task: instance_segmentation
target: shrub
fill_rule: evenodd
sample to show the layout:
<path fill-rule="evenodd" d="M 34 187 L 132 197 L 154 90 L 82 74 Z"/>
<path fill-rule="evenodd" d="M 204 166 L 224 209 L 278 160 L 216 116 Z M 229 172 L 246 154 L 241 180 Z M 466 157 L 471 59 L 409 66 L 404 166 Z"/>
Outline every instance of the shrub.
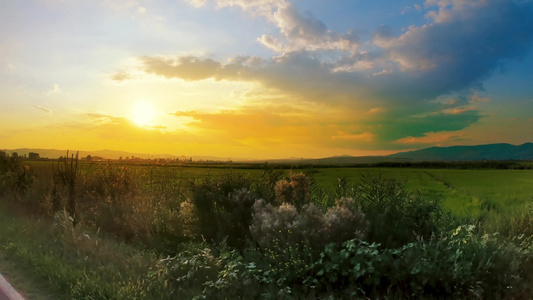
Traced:
<path fill-rule="evenodd" d="M 527 285 L 532 282 L 530 276 L 532 252 L 519 249 L 510 243 L 503 243 L 494 236 L 479 236 L 474 234 L 472 226 L 460 226 L 453 233 L 440 239 L 410 243 L 395 249 L 383 249 L 377 244 L 372 244 L 356 239 L 347 241 L 340 247 L 331 244 L 326 247 L 319 257 L 310 267 L 310 276 L 306 278 L 305 283 L 315 286 L 318 291 L 335 298 L 357 298 L 361 297 L 376 298 L 388 297 L 397 298 L 463 298 L 472 299 L 487 298 L 494 299 L 524 297 L 529 299 L 532 295 Z"/>
<path fill-rule="evenodd" d="M 33 175 L 29 167 L 24 165 L 21 160 L 19 156 L 14 156 L 8 157 L 3 150 L 0 154 L 0 194 L 7 192 L 20 193 L 24 193 L 31 185 L 33 181 Z"/>
<path fill-rule="evenodd" d="M 220 270 L 226 267 L 229 260 L 236 256 L 236 251 L 228 252 L 226 251 L 221 255 L 205 244 L 186 244 L 177 255 L 160 260 L 155 267 L 155 272 L 152 272 L 151 280 L 157 283 L 163 281 L 165 286 L 171 287 L 175 296 L 183 295 L 192 298 L 202 294 L 204 283 L 211 281 L 216 280 Z"/>
<path fill-rule="evenodd" d="M 430 201 L 423 199 L 419 192 L 409 192 L 403 183 L 395 180 L 378 177 L 373 179 L 363 178 L 363 183 L 356 187 L 356 194 L 355 203 L 364 213 L 369 223 L 366 238 L 369 242 L 375 242 L 380 244 L 385 247 L 397 247 L 419 239 L 430 239 L 431 236 L 439 233 L 446 215 L 443 211 L 437 198 Z"/>
<path fill-rule="evenodd" d="M 88 173 L 84 178 L 83 186 L 80 186 L 80 214 L 83 214 L 84 222 L 126 242 L 139 241 L 147 244 L 153 235 L 154 203 L 157 201 L 149 196 L 141 195 L 138 184 L 127 167 L 116 167 L 110 164 L 106 164 L 103 168 L 97 169 L 92 173 Z"/>
<path fill-rule="evenodd" d="M 253 207 L 253 213 L 252 224 L 250 228 L 253 240 L 262 248 L 272 248 L 276 243 L 282 246 L 299 244 L 304 245 L 309 245 L 313 248 L 318 249 L 329 243 L 340 243 L 348 239 L 356 237 L 362 237 L 366 226 L 366 222 L 364 216 L 355 206 L 353 200 L 343 198 L 334 206 L 325 211 L 319 209 L 313 204 L 308 204 L 298 210 L 292 204 L 284 203 L 278 207 L 267 204 L 262 200 L 257 200 Z"/>
<path fill-rule="evenodd" d="M 276 204 L 280 205 L 283 203 L 289 203 L 293 205 L 297 208 L 301 208 L 302 207 L 310 202 L 311 196 L 310 192 L 311 182 L 306 178 L 305 174 L 301 173 L 295 174 L 291 172 L 288 179 L 283 179 L 278 181 L 275 186 Z"/>
<path fill-rule="evenodd" d="M 249 237 L 249 228 L 251 217 L 252 206 L 255 198 L 249 188 L 252 181 L 241 175 L 230 174 L 221 178 L 214 179 L 209 177 L 197 182 L 192 182 L 190 187 L 191 195 L 191 202 L 194 206 L 199 225 L 199 232 L 202 237 L 209 241 L 220 242 L 227 239 L 228 244 L 235 247 L 240 248 L 244 247 L 247 237 Z"/>

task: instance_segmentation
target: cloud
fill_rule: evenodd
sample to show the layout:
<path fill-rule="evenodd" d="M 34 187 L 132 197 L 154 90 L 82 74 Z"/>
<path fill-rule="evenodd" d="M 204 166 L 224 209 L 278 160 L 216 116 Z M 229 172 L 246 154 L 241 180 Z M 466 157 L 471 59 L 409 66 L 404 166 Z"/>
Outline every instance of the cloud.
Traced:
<path fill-rule="evenodd" d="M 255 15 L 264 17 L 272 23 L 275 24 L 280 31 L 280 37 L 265 34 L 258 38 L 259 42 L 268 48 L 278 52 L 297 51 L 306 49 L 309 50 L 325 50 L 338 49 L 350 51 L 355 51 L 359 45 L 360 39 L 354 30 L 341 34 L 328 30 L 327 26 L 309 12 L 302 14 L 296 6 L 289 2 L 284 0 L 216 0 L 219 7 L 236 6 Z"/>
<path fill-rule="evenodd" d="M 120 82 L 134 78 L 127 72 L 125 71 L 118 71 L 111 75 L 111 79 L 115 81 L 119 81 Z"/>
<path fill-rule="evenodd" d="M 533 12 L 531 3 L 519 3 L 511 1 L 469 1 L 467 6 L 463 1 L 428 2 L 427 7 L 436 9 L 428 15 L 433 23 L 419 27 L 413 26 L 401 36 L 394 37 L 391 28 L 384 26 L 377 29 L 372 42 L 376 49 L 369 51 L 357 51 L 358 37 L 353 31 L 343 35 L 328 31 L 325 24 L 310 15 L 304 16 L 290 3 L 283 1 L 258 1 L 229 0 L 216 2 L 221 6 L 239 6 L 248 11 L 267 11 L 280 29 L 281 39 L 268 35 L 262 35 L 259 39 L 265 46 L 276 51 L 285 51 L 282 55 L 268 59 L 238 56 L 226 63 L 207 58 L 188 56 L 174 58 L 154 57 L 142 57 L 146 72 L 160 75 L 170 78 L 181 78 L 188 81 L 212 78 L 219 80 L 250 81 L 259 83 L 265 87 L 276 89 L 314 101 L 330 101 L 355 102 L 359 105 L 364 105 L 361 101 L 381 101 L 385 103 L 392 101 L 397 105 L 410 105 L 478 85 L 480 81 L 499 69 L 508 59 L 518 59 L 527 53 L 533 40 L 533 22 L 527 21 Z M 321 51 L 333 48 L 344 51 L 345 55 L 335 57 L 323 56 Z M 257 64 L 250 64 L 252 58 Z"/>
<path fill-rule="evenodd" d="M 165 131 L 166 127 L 157 125 L 142 128 L 136 125 L 130 120 L 126 118 L 114 116 L 106 114 L 87 113 L 88 122 L 81 121 L 75 124 L 70 125 L 74 130 L 76 129 L 95 134 L 98 138 L 108 140 L 122 141 L 134 143 L 152 142 L 153 143 L 167 143 L 173 140 L 178 140 L 185 142 L 197 141 L 191 133 L 180 130 L 172 132 Z"/>
<path fill-rule="evenodd" d="M 266 17 L 272 20 L 273 19 L 272 15 L 275 10 L 279 7 L 289 5 L 288 1 L 282 0 L 216 0 L 217 5 L 220 7 L 225 7 L 236 6 L 240 7 L 244 10 L 250 12 L 255 15 Z"/>
<path fill-rule="evenodd" d="M 465 88 L 487 77 L 499 69 L 508 59 L 519 59 L 529 52 L 533 38 L 533 23 L 530 18 L 533 13 L 533 4 L 529 2 L 520 2 L 506 0 L 482 1 L 442 0 L 444 1 L 426 1 L 426 7 L 435 9 L 426 14 L 434 22 L 420 27 L 412 26 L 406 33 L 385 43 L 376 39 L 376 43 L 382 47 L 387 58 L 395 62 L 403 73 L 411 73 L 419 84 L 429 85 L 432 93 L 428 93 L 428 97 L 433 97 L 437 95 Z"/>
<path fill-rule="evenodd" d="M 371 135 L 376 146 L 407 138 L 419 139 L 430 133 L 456 132 L 476 123 L 484 116 L 474 104 L 490 101 L 477 94 L 483 80 L 496 72 L 503 72 L 503 66 L 510 60 L 518 60 L 530 51 L 533 38 L 533 23 L 529 20 L 533 12 L 533 4 L 529 2 L 503 1 L 469 1 L 451 0 L 426 2 L 428 25 L 412 26 L 401 35 L 395 36 L 392 28 L 384 26 L 377 28 L 370 41 L 362 41 L 354 29 L 343 35 L 330 31 L 325 24 L 310 14 L 303 14 L 292 4 L 286 1 L 218 0 L 219 7 L 237 6 L 250 13 L 265 17 L 279 28 L 279 35 L 265 34 L 258 39 L 265 47 L 282 53 L 271 58 L 248 56 L 236 56 L 226 61 L 218 61 L 211 58 L 191 56 L 145 56 L 140 58 L 145 72 L 168 78 L 178 78 L 188 81 L 204 80 L 249 82 L 257 84 L 257 88 L 281 95 L 278 101 L 299 101 L 343 107 L 348 111 L 369 111 L 376 107 L 387 108 L 377 113 L 375 118 L 362 120 L 356 116 L 362 126 L 351 132 L 343 128 L 329 129 L 323 140 L 333 141 L 368 140 Z M 197 127 L 206 126 L 214 130 L 218 127 L 207 126 L 215 116 L 195 114 Z M 252 116 L 247 116 L 244 121 L 253 120 Z M 245 116 L 230 114 L 237 119 Z M 364 43 L 364 50 L 359 47 Z"/>
<path fill-rule="evenodd" d="M 177 77 L 189 81 L 200 80 L 213 77 L 221 67 L 221 63 L 215 61 L 211 59 L 201 59 L 197 57 L 189 56 L 180 57 L 176 59 L 167 58 L 151 57 L 145 56 L 140 59 L 144 63 L 146 72 L 164 76 L 168 78 Z"/>
<path fill-rule="evenodd" d="M 40 110 L 45 112 L 46 113 L 50 114 L 53 112 L 49 109 L 38 105 L 34 105 L 32 106 Z"/>
<path fill-rule="evenodd" d="M 486 97 L 481 97 L 475 93 L 470 96 L 470 103 L 474 104 L 476 103 L 480 103 L 489 102 L 490 100 L 490 99 Z"/>
<path fill-rule="evenodd" d="M 186 0 L 186 2 L 187 2 L 191 5 L 195 7 L 200 7 L 204 6 L 207 0 Z"/>
<path fill-rule="evenodd" d="M 233 110 L 227 110 L 209 113 L 192 111 L 178 111 L 172 114 L 177 117 L 187 117 L 191 119 L 187 126 L 201 135 L 207 136 L 212 140 L 221 140 L 241 145 L 250 144 L 267 147 L 305 146 L 310 147 L 340 147 L 358 145 L 373 140 L 373 135 L 368 132 L 359 132 L 360 128 L 354 124 L 352 114 L 329 108 L 309 106 L 305 108 L 299 108 L 288 105 L 281 105 L 258 103 L 252 106 L 248 105 L 239 107 Z"/>
<path fill-rule="evenodd" d="M 473 110 L 466 110 L 453 113 L 448 113 L 447 111 L 419 116 L 415 115 L 409 115 L 387 116 L 379 120 L 369 122 L 374 128 L 374 132 L 383 142 L 389 142 L 399 140 L 408 137 L 422 137 L 430 132 L 459 131 L 477 122 L 482 116 L 479 111 Z"/>
<path fill-rule="evenodd" d="M 414 137 L 410 136 L 395 141 L 395 143 L 403 144 L 408 145 L 415 146 L 419 147 L 429 145 L 434 145 L 438 146 L 451 145 L 464 138 L 464 133 L 450 132 L 429 132 L 420 137 Z"/>
<path fill-rule="evenodd" d="M 342 131 L 340 131 L 330 138 L 333 140 L 342 140 L 366 142 L 371 142 L 375 139 L 375 135 L 369 132 L 365 132 L 356 134 L 349 133 Z"/>
<path fill-rule="evenodd" d="M 167 61 L 145 57 L 146 71 L 158 74 L 169 74 L 187 80 L 198 80 L 212 77 L 221 80 L 257 81 L 266 86 L 298 93 L 310 90 L 316 95 L 330 94 L 323 99 L 329 102 L 331 98 L 372 99 L 393 99 L 410 105 L 419 101 L 428 100 L 456 91 L 478 86 L 481 80 L 498 70 L 510 59 L 518 59 L 527 53 L 533 40 L 533 23 L 528 19 L 533 12 L 531 3 L 519 3 L 511 1 L 469 1 L 470 5 L 465 5 L 460 1 L 447 2 L 447 7 L 441 1 L 430 16 L 433 23 L 419 27 L 413 26 L 401 36 L 394 37 L 391 28 L 384 26 L 378 28 L 372 42 L 376 49 L 369 52 L 357 50 L 358 36 L 342 35 L 329 31 L 323 23 L 310 15 L 302 16 L 293 5 L 282 1 L 221 1 L 219 6 L 237 5 L 247 10 L 259 7 L 277 8 L 271 12 L 284 40 L 268 35 L 262 35 L 259 39 L 267 48 L 286 52 L 269 60 L 256 58 L 263 63 L 255 67 L 243 62 L 243 57 L 236 57 L 230 65 L 207 58 L 183 57 Z M 333 48 L 344 50 L 346 54 L 336 57 L 323 57 L 320 51 Z M 347 41 L 346 46 L 341 46 L 342 41 Z"/>

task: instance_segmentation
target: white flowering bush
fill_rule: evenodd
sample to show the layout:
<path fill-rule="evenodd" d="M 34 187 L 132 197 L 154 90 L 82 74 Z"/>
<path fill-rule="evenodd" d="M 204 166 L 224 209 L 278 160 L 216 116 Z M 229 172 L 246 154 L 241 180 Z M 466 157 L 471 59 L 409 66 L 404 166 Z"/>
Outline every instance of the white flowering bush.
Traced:
<path fill-rule="evenodd" d="M 314 248 L 320 248 L 329 243 L 339 243 L 352 238 L 360 238 L 364 236 L 366 223 L 364 216 L 354 205 L 353 200 L 343 199 L 336 205 L 324 211 L 318 208 L 313 203 L 303 206 L 299 211 L 294 205 L 287 203 L 283 203 L 279 206 L 274 206 L 262 200 L 257 200 L 253 207 L 253 211 L 252 224 L 250 228 L 252 239 L 261 247 L 266 248 L 270 248 L 277 244 L 287 245 L 299 243 L 309 245 Z"/>

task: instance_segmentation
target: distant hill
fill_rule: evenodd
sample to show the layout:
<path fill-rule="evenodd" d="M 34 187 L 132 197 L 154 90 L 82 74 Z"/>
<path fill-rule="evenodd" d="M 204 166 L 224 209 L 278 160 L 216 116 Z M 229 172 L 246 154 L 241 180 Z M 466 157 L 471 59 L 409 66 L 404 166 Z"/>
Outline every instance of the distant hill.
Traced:
<path fill-rule="evenodd" d="M 340 165 L 363 164 L 373 164 L 387 162 L 409 162 L 432 161 L 472 161 L 495 160 L 503 161 L 504 160 L 533 160 L 533 143 L 527 143 L 517 146 L 509 144 L 494 144 L 471 146 L 433 147 L 414 151 L 402 152 L 386 156 L 366 156 L 356 157 L 347 155 L 330 157 L 318 159 L 290 159 L 268 160 L 269 163 L 279 163 L 323 165 Z"/>
<path fill-rule="evenodd" d="M 241 158 L 232 158 L 230 159 L 235 162 L 262 163 L 267 162 L 277 164 L 287 164 L 332 165 L 340 165 L 373 164 L 385 162 L 406 162 L 429 161 L 471 161 L 494 160 L 533 160 L 533 143 L 527 143 L 517 146 L 509 144 L 494 144 L 470 146 L 433 147 L 414 151 L 402 152 L 386 156 L 361 156 L 357 157 L 348 155 L 337 156 L 315 159 L 303 158 L 299 158 L 256 160 L 252 160 Z M 124 158 L 133 156 L 144 159 L 168 158 L 173 159 L 178 158 L 183 159 L 187 159 L 191 158 L 195 161 L 228 161 L 230 158 L 226 158 L 210 156 L 181 156 L 169 154 L 158 154 L 134 153 L 122 151 L 108 150 L 100 150 L 96 151 L 80 151 L 80 157 L 85 157 L 88 155 L 112 159 Z M 36 149 L 23 148 L 19 149 L 5 150 L 9 154 L 16 151 L 20 156 L 27 155 L 31 152 L 39 153 L 40 157 L 53 159 L 66 155 L 67 150 L 45 149 Z M 75 153 L 75 150 L 68 153 Z"/>
<path fill-rule="evenodd" d="M 500 144 L 494 144 L 471 146 L 433 147 L 415 151 L 403 152 L 394 154 L 387 156 L 390 158 L 400 158 L 419 161 L 468 161 L 491 160 L 533 160 L 533 143 L 526 143 L 518 146 L 502 143 Z"/>

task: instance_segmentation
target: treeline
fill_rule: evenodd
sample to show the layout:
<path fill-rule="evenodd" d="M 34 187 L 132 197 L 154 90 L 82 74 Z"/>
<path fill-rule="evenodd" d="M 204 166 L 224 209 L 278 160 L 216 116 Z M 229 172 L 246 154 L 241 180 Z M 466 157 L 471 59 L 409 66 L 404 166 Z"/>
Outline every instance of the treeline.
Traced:
<path fill-rule="evenodd" d="M 427 161 L 425 162 L 385 162 L 369 165 L 369 167 L 377 167 L 400 168 L 417 168 L 440 169 L 502 169 L 500 170 L 509 169 L 533 169 L 533 162 L 517 161 L 454 161 L 450 162 L 440 161 Z"/>
<path fill-rule="evenodd" d="M 533 161 L 431 161 L 409 162 L 392 162 L 367 163 L 361 164 L 331 164 L 327 165 L 303 164 L 278 163 L 274 164 L 264 163 L 266 164 L 260 164 L 261 167 L 279 169 L 300 169 L 323 168 L 409 168 L 432 169 L 486 169 L 509 170 L 518 170 L 533 169 Z M 258 164 L 242 164 L 236 163 L 232 165 L 236 168 L 247 169 L 258 168 Z"/>

